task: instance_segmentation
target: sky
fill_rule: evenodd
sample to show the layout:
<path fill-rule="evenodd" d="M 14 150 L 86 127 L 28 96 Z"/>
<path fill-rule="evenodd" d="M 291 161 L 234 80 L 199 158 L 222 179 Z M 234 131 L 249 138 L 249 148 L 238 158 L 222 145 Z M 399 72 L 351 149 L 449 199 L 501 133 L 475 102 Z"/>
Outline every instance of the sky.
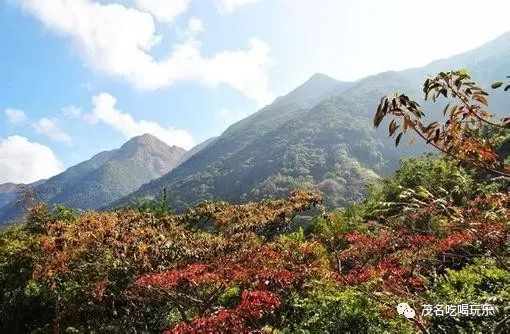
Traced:
<path fill-rule="evenodd" d="M 451 56 L 479 46 L 510 30 L 510 2 L 506 0 L 427 0 L 73 0 L 0 0 L 0 182 L 28 183 L 52 176 L 102 151 L 117 148 L 133 136 L 150 133 L 167 143 L 189 149 L 208 138 L 219 135 L 230 125 L 262 108 L 276 97 L 287 93 L 318 72 L 346 81 L 351 81 L 380 72 L 422 66 L 434 60 Z"/>

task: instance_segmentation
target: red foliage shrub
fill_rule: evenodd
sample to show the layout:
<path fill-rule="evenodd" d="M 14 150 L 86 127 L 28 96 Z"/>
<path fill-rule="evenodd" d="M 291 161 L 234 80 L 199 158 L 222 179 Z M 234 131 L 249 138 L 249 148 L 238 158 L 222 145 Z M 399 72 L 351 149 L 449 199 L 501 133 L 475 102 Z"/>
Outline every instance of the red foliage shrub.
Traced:
<path fill-rule="evenodd" d="M 169 330 L 164 334 L 172 334 L 229 333 L 250 333 L 255 331 L 254 321 L 258 320 L 273 312 L 281 306 L 281 301 L 278 295 L 264 291 L 244 291 L 241 298 L 241 301 L 237 307 L 229 310 L 221 309 L 211 316 L 194 319 L 190 324 L 181 323 Z"/>
<path fill-rule="evenodd" d="M 160 273 L 146 275 L 139 278 L 135 281 L 135 285 L 140 287 L 169 288 L 188 286 L 192 286 L 208 282 L 215 282 L 220 280 L 220 277 L 216 274 L 210 272 L 210 267 L 202 264 L 193 264 L 181 270 L 172 270 Z"/>

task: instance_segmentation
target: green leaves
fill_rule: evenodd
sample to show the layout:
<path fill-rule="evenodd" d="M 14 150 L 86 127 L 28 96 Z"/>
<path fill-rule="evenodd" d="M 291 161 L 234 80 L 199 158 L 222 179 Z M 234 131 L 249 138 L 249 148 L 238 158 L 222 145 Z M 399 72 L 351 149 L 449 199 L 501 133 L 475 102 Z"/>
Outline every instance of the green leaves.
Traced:
<path fill-rule="evenodd" d="M 397 137 L 395 143 L 396 148 L 398 145 L 399 145 L 403 135 L 403 133 L 400 133 Z"/>
<path fill-rule="evenodd" d="M 503 82 L 499 81 L 498 82 L 494 82 L 491 86 L 492 89 L 497 89 L 501 88 L 504 84 Z M 510 90 L 510 84 L 509 84 L 505 86 L 504 91 L 506 92 Z M 510 79 L 510 76 L 505 77 L 508 79 Z"/>
<path fill-rule="evenodd" d="M 503 84 L 503 82 L 496 82 L 492 84 L 491 87 L 492 89 L 496 89 L 500 88 Z"/>

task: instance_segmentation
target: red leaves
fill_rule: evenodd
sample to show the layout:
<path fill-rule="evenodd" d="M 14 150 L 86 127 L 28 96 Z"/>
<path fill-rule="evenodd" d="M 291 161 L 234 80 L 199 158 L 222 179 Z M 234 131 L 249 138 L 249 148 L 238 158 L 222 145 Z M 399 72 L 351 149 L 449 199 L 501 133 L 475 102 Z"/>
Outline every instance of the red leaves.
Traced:
<path fill-rule="evenodd" d="M 275 310 L 281 306 L 281 302 L 280 298 L 276 294 L 264 291 L 244 291 L 241 298 L 241 302 L 236 309 L 237 313 L 244 316 L 249 316 L 256 319 L 260 319 L 265 315 L 271 313 Z"/>
<path fill-rule="evenodd" d="M 421 235 L 410 235 L 408 239 L 409 241 L 409 247 L 416 249 L 420 249 L 422 248 L 430 245 L 436 241 L 436 237 L 429 235 L 423 235 L 419 234 Z"/>
<path fill-rule="evenodd" d="M 255 331 L 254 322 L 272 313 L 282 305 L 281 300 L 279 296 L 273 293 L 262 291 L 244 291 L 238 306 L 229 310 L 221 309 L 214 314 L 207 317 L 196 318 L 190 324 L 180 323 L 173 328 L 165 332 L 165 334 L 184 334 L 217 333 L 249 333 Z"/>
<path fill-rule="evenodd" d="M 244 319 L 233 312 L 226 310 L 220 310 L 215 314 L 208 317 L 203 317 L 193 320 L 191 324 L 181 323 L 176 326 L 172 329 L 165 331 L 164 334 L 197 334 L 228 333 L 246 333 L 251 331 L 249 325 Z"/>
<path fill-rule="evenodd" d="M 334 276 L 340 283 L 350 285 L 357 285 L 369 282 L 376 282 L 375 289 L 381 291 L 392 291 L 398 294 L 425 290 L 425 285 L 421 275 L 427 275 L 433 273 L 438 269 L 458 264 L 463 261 L 470 261 L 469 256 L 490 252 L 496 255 L 510 240 L 510 228 L 508 216 L 510 205 L 510 194 L 496 194 L 475 199 L 467 208 L 459 208 L 457 218 L 442 225 L 440 235 L 424 234 L 418 234 L 399 220 L 386 221 L 387 226 L 380 226 L 367 232 L 352 232 L 345 235 L 344 239 L 350 243 L 349 247 L 338 255 L 342 265 L 341 272 Z M 427 209 L 418 209 L 407 216 L 418 215 Z"/>
<path fill-rule="evenodd" d="M 346 234 L 345 238 L 347 242 L 351 243 L 351 247 L 342 253 L 340 257 L 345 260 L 353 260 L 358 259 L 361 261 L 368 256 L 374 255 L 378 256 L 382 256 L 392 248 L 392 237 L 386 231 L 382 230 L 376 235 L 366 235 L 356 231 Z"/>
<path fill-rule="evenodd" d="M 139 278 L 134 283 L 139 287 L 163 289 L 172 289 L 182 287 L 187 287 L 196 286 L 200 284 L 215 283 L 224 283 L 237 282 L 237 283 L 253 281 L 254 286 L 263 289 L 271 289 L 287 287 L 291 285 L 297 278 L 297 274 L 284 269 L 271 269 L 251 270 L 239 267 L 235 269 L 225 268 L 222 270 L 215 270 L 210 266 L 199 264 L 193 264 L 181 270 L 172 270 L 159 273 L 146 275 Z"/>
<path fill-rule="evenodd" d="M 301 275 L 300 270 L 304 268 L 298 263 L 293 263 L 284 258 L 285 253 L 280 253 L 268 246 L 264 246 L 237 253 L 222 255 L 208 265 L 202 264 L 192 264 L 182 268 L 142 276 L 135 281 L 136 286 L 144 288 L 152 288 L 170 290 L 195 286 L 212 283 L 220 284 L 226 286 L 233 284 L 243 284 L 266 290 L 276 290 L 289 287 L 296 282 Z M 284 268 L 290 265 L 296 270 L 294 272 Z"/>
<path fill-rule="evenodd" d="M 94 289 L 92 293 L 93 297 L 100 301 L 102 301 L 104 297 L 105 292 L 107 287 L 107 282 L 106 280 L 102 280 L 104 281 L 97 282 L 94 287 Z"/>
<path fill-rule="evenodd" d="M 365 235 L 360 232 L 356 231 L 348 233 L 344 235 L 344 237 L 346 241 L 352 244 L 358 243 L 362 243 L 367 241 L 368 239 Z"/>
<path fill-rule="evenodd" d="M 216 274 L 210 272 L 210 267 L 202 264 L 193 264 L 181 270 L 172 270 L 160 273 L 146 275 L 141 277 L 135 281 L 135 285 L 140 287 L 155 288 L 169 288 L 193 286 L 203 283 L 212 282 L 216 282 L 220 280 L 220 277 Z"/>
<path fill-rule="evenodd" d="M 455 232 L 451 234 L 437 243 L 437 250 L 440 252 L 446 252 L 457 247 L 466 245 L 473 240 L 473 234 L 469 231 L 462 231 L 458 232 Z"/>
<path fill-rule="evenodd" d="M 419 284 L 420 280 L 416 277 L 413 277 L 408 269 L 391 260 L 384 260 L 375 265 L 369 264 L 355 268 L 346 275 L 337 276 L 337 279 L 342 283 L 349 285 L 357 285 L 376 279 L 381 279 L 381 290 L 392 290 L 393 287 L 400 289 L 410 282 L 413 287 L 423 287 L 423 284 Z"/>
<path fill-rule="evenodd" d="M 297 277 L 296 273 L 287 270 L 281 269 L 264 269 L 257 273 L 255 277 L 255 285 L 260 288 L 263 289 L 278 287 L 287 287 L 293 284 Z"/>

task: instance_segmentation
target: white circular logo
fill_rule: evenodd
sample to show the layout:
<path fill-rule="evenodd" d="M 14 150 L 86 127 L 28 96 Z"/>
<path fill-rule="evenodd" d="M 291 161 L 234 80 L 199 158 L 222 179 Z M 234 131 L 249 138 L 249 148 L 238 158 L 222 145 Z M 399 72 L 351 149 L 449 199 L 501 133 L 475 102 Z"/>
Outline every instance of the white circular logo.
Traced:
<path fill-rule="evenodd" d="M 409 304 L 405 303 L 401 303 L 397 305 L 397 312 L 405 317 L 409 319 L 413 319 L 416 315 L 416 313 L 415 311 Z"/>

